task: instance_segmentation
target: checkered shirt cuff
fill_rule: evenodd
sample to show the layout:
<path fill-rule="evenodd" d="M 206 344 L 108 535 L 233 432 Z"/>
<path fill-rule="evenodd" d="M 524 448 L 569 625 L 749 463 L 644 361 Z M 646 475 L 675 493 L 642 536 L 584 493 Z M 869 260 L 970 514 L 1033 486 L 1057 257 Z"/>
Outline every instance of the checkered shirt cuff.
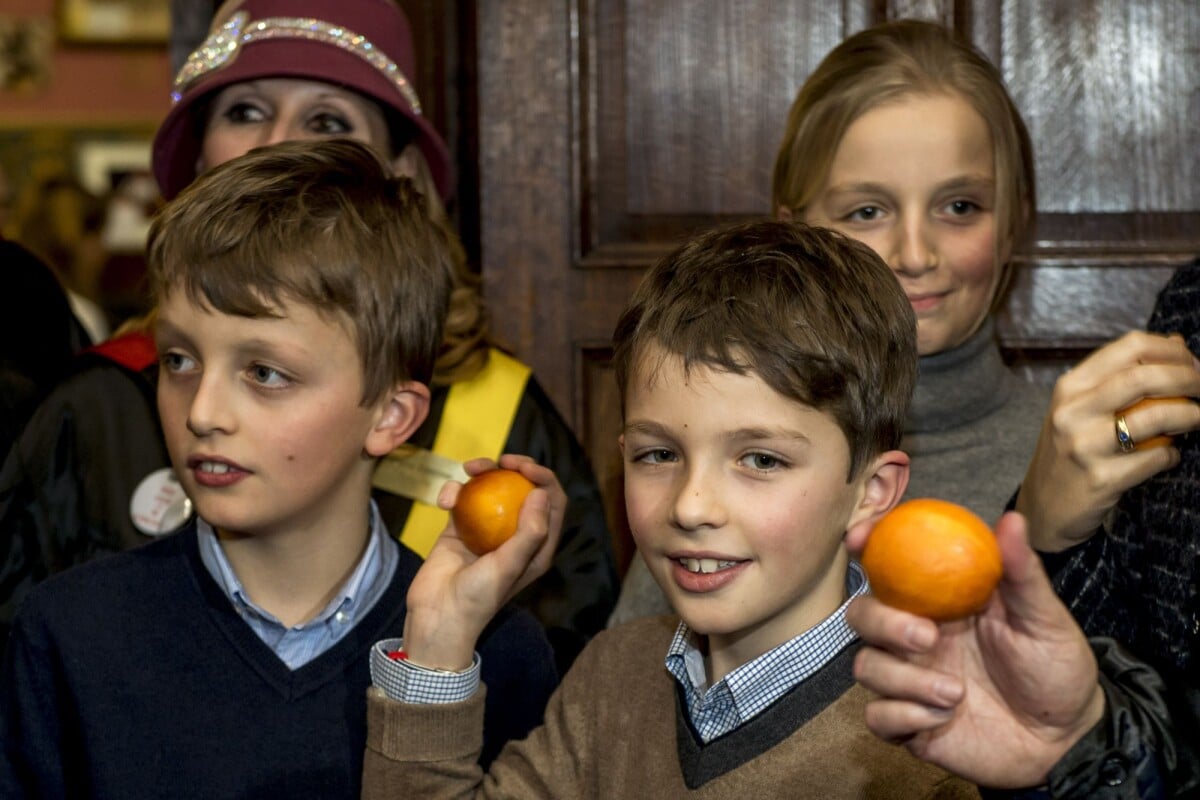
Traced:
<path fill-rule="evenodd" d="M 480 681 L 480 656 L 474 653 L 471 667 L 462 672 L 455 672 L 429 669 L 405 660 L 392 659 L 387 653 L 402 650 L 402 639 L 386 639 L 375 644 L 370 651 L 370 668 L 372 684 L 381 689 L 390 699 L 413 704 L 437 704 L 459 702 L 470 698 L 478 689 Z"/>

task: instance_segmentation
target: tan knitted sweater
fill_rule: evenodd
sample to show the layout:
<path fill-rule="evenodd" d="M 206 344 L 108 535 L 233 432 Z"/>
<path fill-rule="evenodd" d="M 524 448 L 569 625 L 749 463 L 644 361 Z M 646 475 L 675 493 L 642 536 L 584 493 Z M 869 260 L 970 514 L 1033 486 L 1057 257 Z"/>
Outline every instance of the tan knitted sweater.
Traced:
<path fill-rule="evenodd" d="M 742 727 L 706 745 L 699 744 L 683 719 L 677 700 L 675 682 L 662 663 L 678 619 L 661 617 L 639 620 L 600 634 L 588 645 L 549 702 L 544 724 L 523 741 L 508 743 L 485 777 L 475 762 L 481 746 L 483 690 L 465 702 L 445 705 L 408 705 L 389 700 L 378 689 L 370 689 L 363 797 L 367 800 L 476 797 L 620 800 L 624 798 L 688 798 L 744 800 L 751 798 L 879 798 L 979 798 L 974 787 L 910 756 L 904 749 L 881 742 L 866 729 L 863 719 L 866 692 L 849 678 L 849 658 L 840 657 Z M 825 695 L 815 703 L 805 695 Z"/>

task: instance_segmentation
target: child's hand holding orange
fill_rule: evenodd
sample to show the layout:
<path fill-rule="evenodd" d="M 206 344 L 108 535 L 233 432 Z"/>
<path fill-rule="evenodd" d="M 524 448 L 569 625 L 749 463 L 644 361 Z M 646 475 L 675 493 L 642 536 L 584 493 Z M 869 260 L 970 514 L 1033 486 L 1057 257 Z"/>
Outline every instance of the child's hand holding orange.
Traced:
<path fill-rule="evenodd" d="M 439 495 L 439 505 L 451 510 L 451 521 L 410 585 L 404 636 L 405 652 L 413 663 L 430 668 L 460 671 L 469 666 L 478 636 L 505 602 L 547 570 L 557 547 L 566 507 L 566 496 L 553 472 L 525 456 L 503 455 L 498 464 L 488 459 L 476 459 L 463 465 L 471 477 L 465 484 L 449 481 Z"/>
<path fill-rule="evenodd" d="M 457 533 L 466 547 L 478 556 L 493 551 L 513 536 L 517 529 L 519 512 L 524 501 L 535 485 L 518 471 L 499 468 L 479 473 L 470 478 L 459 491 L 451 513 Z"/>

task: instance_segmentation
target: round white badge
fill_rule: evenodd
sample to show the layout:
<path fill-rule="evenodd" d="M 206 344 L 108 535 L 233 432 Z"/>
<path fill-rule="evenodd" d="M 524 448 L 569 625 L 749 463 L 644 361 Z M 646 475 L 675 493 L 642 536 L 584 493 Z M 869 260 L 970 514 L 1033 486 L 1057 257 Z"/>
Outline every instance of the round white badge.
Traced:
<path fill-rule="evenodd" d="M 171 468 L 162 468 L 151 473 L 142 480 L 133 494 L 130 505 L 131 518 L 138 531 L 151 536 L 161 536 L 171 533 L 181 527 L 192 516 L 193 506 Z"/>

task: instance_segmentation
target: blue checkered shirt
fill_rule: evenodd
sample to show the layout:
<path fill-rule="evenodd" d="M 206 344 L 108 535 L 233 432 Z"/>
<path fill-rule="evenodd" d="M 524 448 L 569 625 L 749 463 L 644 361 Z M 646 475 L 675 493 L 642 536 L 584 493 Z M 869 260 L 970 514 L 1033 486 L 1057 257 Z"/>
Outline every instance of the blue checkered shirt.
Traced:
<path fill-rule="evenodd" d="M 389 698 L 407 703 L 420 704 L 452 703 L 468 699 L 477 691 L 480 684 L 481 659 L 477 651 L 473 656 L 472 665 L 462 672 L 455 672 L 429 669 L 406 660 L 391 659 L 387 653 L 402 650 L 402 639 L 387 639 L 375 644 L 370 651 L 370 668 L 372 684 L 383 691 Z"/>
<path fill-rule="evenodd" d="M 373 500 L 370 511 L 371 530 L 366 550 L 351 576 L 328 605 L 312 619 L 292 627 L 286 626 L 273 615 L 253 602 L 246 593 L 211 526 L 202 519 L 197 520 L 200 555 L 206 568 L 241 617 L 267 646 L 292 670 L 300 668 L 330 648 L 352 629 L 374 606 L 390 584 L 399 563 L 399 545 L 388 533 Z"/>
<path fill-rule="evenodd" d="M 681 622 L 668 650 L 664 665 L 684 689 L 688 716 L 699 737 L 706 743 L 734 730 L 766 709 L 783 695 L 816 672 L 855 639 L 856 635 L 846 622 L 845 613 L 851 598 L 868 593 L 866 576 L 858 564 L 851 561 L 846 580 L 847 600 L 830 616 L 813 628 L 733 670 L 709 689 L 702 652 L 697 648 L 697 637 Z"/>

